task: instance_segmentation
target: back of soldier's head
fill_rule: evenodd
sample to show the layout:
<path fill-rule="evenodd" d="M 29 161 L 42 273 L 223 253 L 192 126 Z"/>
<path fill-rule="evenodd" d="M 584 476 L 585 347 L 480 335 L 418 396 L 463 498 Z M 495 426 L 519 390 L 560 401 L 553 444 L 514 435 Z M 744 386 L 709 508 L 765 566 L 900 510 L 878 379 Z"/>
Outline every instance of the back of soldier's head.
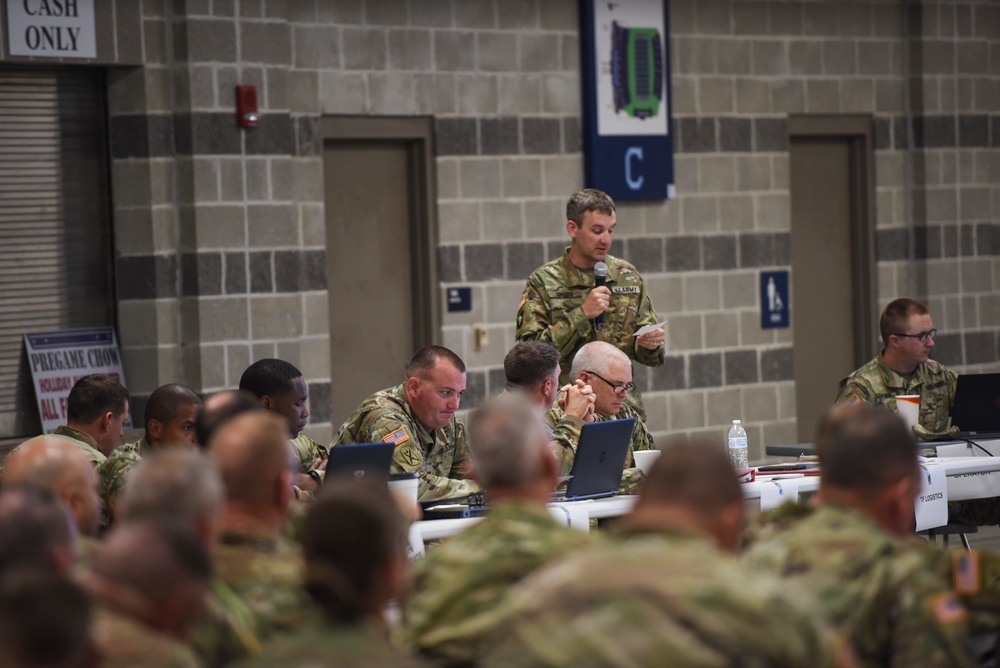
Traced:
<path fill-rule="evenodd" d="M 225 390 L 215 393 L 206 398 L 196 420 L 196 432 L 198 443 L 206 449 L 211 437 L 220 426 L 230 419 L 245 412 L 263 410 L 257 397 L 245 390 Z"/>
<path fill-rule="evenodd" d="M 547 380 L 559 366 L 560 359 L 558 351 L 549 344 L 534 340 L 517 342 L 506 355 L 504 361 L 504 369 L 506 382 L 510 385 L 531 389 Z"/>
<path fill-rule="evenodd" d="M 508 394 L 494 398 L 472 412 L 469 419 L 469 454 L 475 479 L 486 489 L 513 488 L 533 484 L 543 469 L 541 455 L 547 447 L 548 434 L 537 407 L 519 394 Z"/>
<path fill-rule="evenodd" d="M 4 487 L 0 493 L 0 574 L 20 565 L 50 568 L 59 571 L 68 570 L 75 552 L 75 528 L 69 514 L 53 493 L 47 489 L 25 484 Z"/>
<path fill-rule="evenodd" d="M 680 439 L 669 443 L 663 447 L 660 455 L 652 466 L 642 487 L 637 505 L 679 507 L 705 514 L 712 514 L 743 499 L 739 484 L 725 451 L 718 446 L 706 441 Z"/>
<path fill-rule="evenodd" d="M 201 452 L 177 449 L 153 451 L 131 470 L 127 476 L 125 487 L 120 497 L 118 510 L 123 521 L 151 520 L 176 521 L 188 527 L 196 527 L 202 522 L 214 519 L 221 509 L 224 493 L 223 484 L 214 461 Z"/>
<path fill-rule="evenodd" d="M 405 560 L 406 523 L 385 485 L 344 479 L 328 483 L 309 509 L 302 527 L 301 542 L 306 563 L 305 589 L 329 616 L 344 622 L 358 620 L 370 607 L 372 592 L 383 567 L 392 560 Z"/>
<path fill-rule="evenodd" d="M 822 484 L 858 491 L 877 491 L 906 477 L 915 477 L 918 471 L 916 443 L 912 432 L 899 417 L 883 408 L 863 405 L 838 415 L 835 422 L 825 426 L 824 445 L 818 451 Z"/>
<path fill-rule="evenodd" d="M 225 486 L 226 500 L 250 507 L 256 507 L 267 504 L 272 487 L 290 467 L 290 451 L 288 425 L 283 418 L 272 413 L 255 411 L 239 415 L 226 422 L 215 434 L 209 444 L 210 457 L 215 461 Z"/>
<path fill-rule="evenodd" d="M 101 374 L 91 374 L 78 379 L 71 390 L 67 399 L 67 418 L 70 423 L 85 424 L 90 424 L 108 412 L 116 416 L 121 415 L 126 409 L 129 398 L 129 392 L 120 384 L 108 376 Z"/>
<path fill-rule="evenodd" d="M 268 396 L 273 398 L 283 395 L 292 390 L 292 379 L 302 377 L 302 373 L 292 364 L 284 360 L 272 358 L 266 358 L 253 363 L 242 374 L 239 384 L 239 389 L 250 392 L 258 398 Z"/>
<path fill-rule="evenodd" d="M 80 668 L 91 665 L 91 603 L 82 589 L 65 576 L 45 569 L 19 568 L 10 570 L 0 570 L 0 665 L 15 668 Z"/>

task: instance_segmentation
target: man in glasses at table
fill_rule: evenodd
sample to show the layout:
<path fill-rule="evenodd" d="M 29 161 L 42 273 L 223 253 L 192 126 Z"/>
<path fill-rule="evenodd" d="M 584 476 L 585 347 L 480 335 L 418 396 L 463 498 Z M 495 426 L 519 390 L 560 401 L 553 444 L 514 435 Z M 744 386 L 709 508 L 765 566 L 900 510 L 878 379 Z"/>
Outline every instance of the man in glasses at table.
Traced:
<path fill-rule="evenodd" d="M 919 423 L 914 430 L 919 436 L 932 437 L 944 435 L 955 429 L 950 424 L 950 415 L 956 388 L 957 374 L 930 358 L 936 333 L 928 309 L 924 304 L 908 298 L 899 298 L 889 303 L 882 312 L 879 325 L 884 348 L 876 357 L 840 382 L 836 402 L 876 404 L 896 412 L 896 397 L 902 395 L 920 395 Z"/>
<path fill-rule="evenodd" d="M 632 451 L 655 449 L 652 436 L 634 405 L 626 400 L 633 389 L 631 361 L 627 355 L 613 345 L 602 341 L 595 341 L 586 344 L 577 352 L 572 364 L 570 376 L 571 383 L 579 380 L 592 388 L 594 397 L 594 421 L 601 421 L 632 418 L 636 420 L 619 491 L 624 494 L 635 494 L 643 478 L 641 470 L 636 467 Z M 568 475 L 573 465 L 581 427 L 577 426 L 569 438 L 557 438 L 556 457 L 561 466 L 561 475 Z M 554 427 L 564 415 L 557 403 L 548 413 L 550 424 Z"/>

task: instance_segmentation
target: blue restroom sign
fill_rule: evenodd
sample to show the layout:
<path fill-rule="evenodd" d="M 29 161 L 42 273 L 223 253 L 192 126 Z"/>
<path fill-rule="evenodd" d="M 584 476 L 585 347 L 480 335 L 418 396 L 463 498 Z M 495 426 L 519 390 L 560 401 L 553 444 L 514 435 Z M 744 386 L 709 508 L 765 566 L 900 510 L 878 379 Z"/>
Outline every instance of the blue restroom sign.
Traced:
<path fill-rule="evenodd" d="M 789 311 L 790 307 L 788 271 L 761 272 L 760 279 L 761 325 L 763 329 L 774 328 L 787 328 L 789 324 Z"/>

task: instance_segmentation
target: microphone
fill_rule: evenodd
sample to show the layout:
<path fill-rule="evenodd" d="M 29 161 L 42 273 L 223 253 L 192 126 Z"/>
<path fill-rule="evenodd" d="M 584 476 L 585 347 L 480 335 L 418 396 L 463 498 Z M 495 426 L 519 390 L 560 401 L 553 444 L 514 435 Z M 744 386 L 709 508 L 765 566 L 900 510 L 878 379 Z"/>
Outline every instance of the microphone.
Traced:
<path fill-rule="evenodd" d="M 606 263 L 602 262 L 597 262 L 594 267 L 595 287 L 605 286 L 608 272 L 608 267 Z M 595 319 L 595 323 L 597 331 L 601 331 L 603 328 L 605 318 L 605 314 L 601 312 Z"/>

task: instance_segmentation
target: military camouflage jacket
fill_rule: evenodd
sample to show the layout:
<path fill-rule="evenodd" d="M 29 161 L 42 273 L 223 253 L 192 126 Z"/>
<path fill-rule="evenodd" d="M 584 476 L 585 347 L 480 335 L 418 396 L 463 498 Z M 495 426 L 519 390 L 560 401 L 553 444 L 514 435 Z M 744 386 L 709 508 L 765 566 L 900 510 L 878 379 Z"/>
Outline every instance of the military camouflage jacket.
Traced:
<path fill-rule="evenodd" d="M 613 533 L 609 538 L 579 551 L 536 572 L 509 593 L 503 616 L 510 621 L 493 635 L 482 667 L 578 667 L 631 666 L 637 668 L 668 666 L 831 666 L 832 640 L 826 629 L 791 596 L 795 593 L 771 578 L 752 573 L 738 561 L 721 553 L 704 537 L 678 532 L 641 532 Z"/>
<path fill-rule="evenodd" d="M 263 640 L 273 633 L 291 630 L 305 617 L 312 605 L 302 588 L 303 562 L 299 546 L 281 535 L 264 529 L 245 528 L 224 530 L 221 535 L 216 557 L 217 575 L 246 606 L 256 618 L 258 637 Z"/>
<path fill-rule="evenodd" d="M 627 455 L 619 492 L 623 494 L 636 494 L 644 477 L 640 469 L 636 467 L 633 454 L 634 450 L 650 450 L 656 448 L 651 434 L 634 406 L 626 403 L 615 417 L 609 418 L 595 413 L 595 421 L 606 421 L 612 419 L 636 418 L 631 441 Z M 547 414 L 547 421 L 553 429 L 552 449 L 560 465 L 561 476 L 568 476 L 572 469 L 583 423 L 565 415 L 559 406 L 555 405 Z"/>
<path fill-rule="evenodd" d="M 147 454 L 152 450 L 144 437 L 137 442 L 125 444 L 118 447 L 102 462 L 98 464 L 96 469 L 100 479 L 100 493 L 105 508 L 109 514 L 114 515 L 114 502 L 123 489 L 126 475 Z"/>
<path fill-rule="evenodd" d="M 54 430 L 53 434 L 70 438 L 77 442 L 78 447 L 85 452 L 95 466 L 103 461 L 107 458 L 100 449 L 97 442 L 90 436 L 83 432 L 65 425 L 61 425 Z"/>
<path fill-rule="evenodd" d="M 468 450 L 464 425 L 454 416 L 445 428 L 432 431 L 425 428 L 414 415 L 406 399 L 405 386 L 401 385 L 380 391 L 366 399 L 342 425 L 333 445 L 378 442 L 391 442 L 396 445 L 391 469 L 393 473 L 417 473 L 419 480 L 419 501 L 465 496 L 480 490 L 474 481 L 463 479 L 462 464 L 466 460 Z"/>
<path fill-rule="evenodd" d="M 217 576 L 212 582 L 211 590 L 207 596 L 202 610 L 188 632 L 190 644 L 205 666 L 210 667 L 221 667 L 246 657 L 258 656 L 261 651 L 256 629 L 256 618 L 245 603 Z"/>
<path fill-rule="evenodd" d="M 405 608 L 404 642 L 422 653 L 451 662 L 471 663 L 486 632 L 494 627 L 496 610 L 511 586 L 553 559 L 570 553 L 590 541 L 589 535 L 558 524 L 545 507 L 516 501 L 503 501 L 495 504 L 485 519 L 428 551 L 425 559 L 417 563 L 415 592 Z"/>
<path fill-rule="evenodd" d="M 887 366 L 880 354 L 841 381 L 838 387 L 837 403 L 856 400 L 885 407 L 896 412 L 895 396 L 920 394 L 919 424 L 930 434 L 946 433 L 950 425 L 950 415 L 956 387 L 957 374 L 936 361 L 930 360 L 918 366 L 909 381 Z"/>
<path fill-rule="evenodd" d="M 328 448 L 310 438 L 301 432 L 297 437 L 290 441 L 294 449 L 298 463 L 298 469 L 300 473 L 306 473 L 312 469 L 312 463 L 318 458 L 324 461 L 328 456 Z"/>
<path fill-rule="evenodd" d="M 582 305 L 590 291 L 595 287 L 593 270 L 580 270 L 569 261 L 568 246 L 562 256 L 535 270 L 528 279 L 516 317 L 516 340 L 539 340 L 550 344 L 560 353 L 562 373 L 560 383 L 568 382 L 571 361 L 577 351 L 586 343 L 599 340 L 613 344 L 631 358 L 646 366 L 660 366 L 664 359 L 664 346 L 652 351 L 637 345 L 633 333 L 642 326 L 657 323 L 658 319 L 637 270 L 629 262 L 610 256 L 605 259 L 609 269 L 607 285 L 612 294 L 603 329 L 599 331 L 583 313 Z"/>
<path fill-rule="evenodd" d="M 138 666 L 153 668 L 197 668 L 201 665 L 189 647 L 166 635 L 158 633 L 134 620 L 102 606 L 98 606 L 92 629 L 92 636 L 97 650 L 101 658 L 100 666 L 104 668 L 134 668 Z"/>
<path fill-rule="evenodd" d="M 936 564 L 925 552 L 890 534 L 859 513 L 829 503 L 810 513 L 795 513 L 800 519 L 785 518 L 777 531 L 764 532 L 745 554 L 744 561 L 753 568 L 779 575 L 787 582 L 795 582 L 808 590 L 817 612 L 830 623 L 849 633 L 858 656 L 866 666 L 969 666 L 973 663 L 964 646 L 968 633 L 966 609 L 936 571 Z"/>

